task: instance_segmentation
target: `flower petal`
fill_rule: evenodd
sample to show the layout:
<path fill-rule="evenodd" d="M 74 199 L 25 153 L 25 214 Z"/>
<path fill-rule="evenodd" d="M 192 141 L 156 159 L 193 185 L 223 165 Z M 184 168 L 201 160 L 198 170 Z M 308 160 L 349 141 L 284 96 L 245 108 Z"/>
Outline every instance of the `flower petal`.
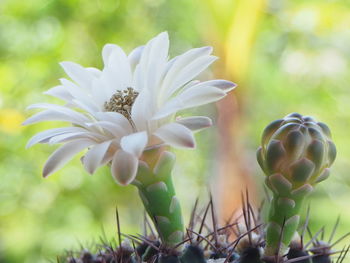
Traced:
<path fill-rule="evenodd" d="M 27 107 L 27 110 L 34 109 L 45 109 L 59 113 L 72 117 L 70 118 L 81 122 L 82 121 L 88 121 L 89 119 L 81 113 L 80 113 L 69 108 L 64 106 L 54 105 L 56 104 L 42 103 L 36 103 L 38 104 L 33 104 Z"/>
<path fill-rule="evenodd" d="M 49 158 L 46 162 L 43 169 L 43 176 L 46 177 L 59 169 L 64 166 L 67 162 L 71 160 L 74 156 L 85 148 L 90 146 L 96 143 L 95 141 L 84 139 L 83 139 L 71 142 L 65 144 L 56 150 Z"/>
<path fill-rule="evenodd" d="M 218 88 L 214 87 L 202 87 L 194 86 L 184 91 L 174 98 L 169 101 L 154 115 L 153 119 L 159 119 L 167 116 L 181 110 L 193 107 L 199 106 L 213 102 L 214 102 L 226 96 L 226 92 L 225 92 Z"/>
<path fill-rule="evenodd" d="M 99 112 L 94 115 L 101 121 L 106 121 L 114 123 L 119 125 L 119 126 L 123 127 L 123 129 L 129 133 L 133 132 L 132 131 L 132 128 L 130 123 L 127 118 L 123 115 L 119 113 L 115 112 Z"/>
<path fill-rule="evenodd" d="M 101 141 L 106 140 L 106 136 L 102 135 L 102 134 L 90 132 L 85 130 L 86 131 L 81 132 L 69 133 L 62 134 L 54 136 L 53 137 L 49 139 L 47 143 L 51 144 L 55 144 L 60 143 L 71 141 L 75 141 L 79 139 L 89 139 L 95 141 Z"/>
<path fill-rule="evenodd" d="M 101 70 L 98 69 L 94 67 L 89 67 L 87 68 L 86 69 L 86 70 L 94 75 L 94 77 L 98 78 L 101 74 L 102 73 Z"/>
<path fill-rule="evenodd" d="M 85 125 L 85 120 L 83 119 L 77 119 L 72 116 L 65 114 L 64 113 L 51 110 L 47 110 L 35 114 L 23 122 L 23 126 L 24 125 L 32 124 L 44 121 L 58 121 L 71 122 L 71 123 L 80 125 L 84 127 Z"/>
<path fill-rule="evenodd" d="M 92 98 L 90 94 L 85 90 L 76 85 L 72 82 L 66 79 L 62 78 L 60 80 L 63 86 L 65 86 L 73 98 L 72 101 L 79 107 L 89 112 L 97 111 L 100 109 L 99 108 L 95 102 L 95 98 Z M 92 87 L 92 82 L 91 85 Z"/>
<path fill-rule="evenodd" d="M 209 86 L 218 88 L 226 92 L 228 92 L 232 90 L 237 87 L 237 84 L 234 83 L 230 81 L 219 79 L 215 79 L 217 80 L 212 80 L 201 82 L 195 85 L 197 87 L 202 87 Z"/>
<path fill-rule="evenodd" d="M 62 85 L 60 85 L 55 87 L 54 87 L 50 89 L 45 92 L 44 93 L 44 94 L 52 96 L 63 100 L 67 102 L 70 102 L 73 98 L 73 97 L 67 89 L 67 88 Z"/>
<path fill-rule="evenodd" d="M 164 125 L 156 130 L 154 134 L 167 144 L 175 147 L 186 148 L 195 148 L 195 139 L 194 139 L 192 131 L 184 126 L 180 124 L 176 123 L 170 123 Z"/>
<path fill-rule="evenodd" d="M 51 138 L 58 135 L 74 132 L 80 132 L 85 131 L 85 129 L 77 127 L 66 127 L 62 128 L 57 128 L 46 130 L 35 135 L 29 140 L 26 146 L 26 148 L 28 148 L 38 143 L 41 143 L 46 142 Z"/>
<path fill-rule="evenodd" d="M 167 95 L 169 91 L 168 92 L 169 87 L 171 87 L 175 80 L 181 70 L 192 62 L 200 57 L 205 57 L 209 55 L 212 51 L 212 47 L 207 47 L 195 48 L 188 51 L 183 54 L 176 57 L 167 63 L 171 63 L 171 67 L 169 68 L 165 77 L 162 84 L 162 90 L 165 94 L 163 95 Z"/>
<path fill-rule="evenodd" d="M 217 57 L 213 56 L 202 56 L 193 61 L 187 65 L 183 65 L 185 66 L 178 72 L 176 76 L 173 80 L 170 87 L 167 88 L 166 97 L 167 99 L 171 96 L 184 85 L 193 79 L 198 75 L 217 59 Z"/>
<path fill-rule="evenodd" d="M 168 59 L 169 43 L 169 37 L 167 32 L 162 32 L 154 38 L 149 41 L 146 45 L 143 51 L 140 61 L 140 69 L 142 74 L 142 78 L 145 84 L 147 89 L 148 89 L 152 92 L 156 92 L 159 86 L 159 82 L 160 80 Z"/>
<path fill-rule="evenodd" d="M 120 48 L 117 45 L 113 44 L 108 44 L 104 45 L 104 46 L 102 50 L 102 58 L 105 66 L 109 65 L 109 60 L 111 55 L 115 49 Z"/>
<path fill-rule="evenodd" d="M 60 64 L 69 77 L 74 81 L 80 86 L 83 88 L 89 89 L 91 85 L 91 83 L 94 77 L 94 73 L 91 73 L 91 72 L 80 65 L 76 63 L 67 61 L 65 62 L 61 62 Z"/>
<path fill-rule="evenodd" d="M 106 141 L 104 142 L 96 145 L 91 148 L 85 155 L 83 160 L 84 166 L 84 167 L 88 173 L 93 174 L 101 164 L 104 157 L 112 141 Z"/>
<path fill-rule="evenodd" d="M 152 115 L 152 110 L 150 106 L 151 104 L 151 99 L 150 92 L 146 89 L 145 89 L 140 92 L 135 101 L 132 107 L 131 113 L 132 119 L 136 126 L 137 130 L 147 130 L 148 122 Z"/>
<path fill-rule="evenodd" d="M 138 163 L 138 159 L 132 154 L 126 152 L 122 150 L 118 150 L 115 154 L 112 160 L 111 170 L 112 174 L 112 175 L 119 184 L 123 185 L 127 185 L 132 182 L 135 178 L 137 173 Z"/>
<path fill-rule="evenodd" d="M 139 62 L 144 48 L 146 46 L 140 46 L 132 50 L 128 56 L 128 58 L 132 71 L 134 71 L 136 66 Z"/>
<path fill-rule="evenodd" d="M 124 127 L 120 125 L 117 123 L 106 121 L 96 121 L 98 122 L 88 123 L 86 124 L 90 127 L 97 127 L 101 128 L 105 130 L 111 134 L 116 138 L 120 138 L 127 134 L 127 132 Z"/>
<path fill-rule="evenodd" d="M 120 142 L 121 148 L 125 151 L 137 157 L 139 157 L 142 153 L 148 142 L 148 137 L 147 132 L 143 131 L 143 132 L 134 133 L 123 137 Z"/>
<path fill-rule="evenodd" d="M 222 91 L 222 90 L 215 87 L 202 87 L 194 86 L 190 88 L 181 93 L 178 97 L 183 103 L 182 109 L 194 107 L 214 102 L 226 96 L 226 92 Z"/>
<path fill-rule="evenodd" d="M 121 87 L 120 91 L 121 90 L 131 86 L 132 77 L 130 65 L 128 58 L 124 51 L 118 46 L 115 46 L 115 47 L 111 54 L 109 58 L 108 66 L 104 68 L 110 68 L 113 70 L 108 74 L 113 74 L 120 85 Z"/>
<path fill-rule="evenodd" d="M 177 118 L 176 121 L 178 123 L 184 125 L 184 126 L 192 131 L 196 131 L 212 126 L 212 121 L 210 118 L 203 116 L 193 116 L 191 117 L 181 118 Z"/>

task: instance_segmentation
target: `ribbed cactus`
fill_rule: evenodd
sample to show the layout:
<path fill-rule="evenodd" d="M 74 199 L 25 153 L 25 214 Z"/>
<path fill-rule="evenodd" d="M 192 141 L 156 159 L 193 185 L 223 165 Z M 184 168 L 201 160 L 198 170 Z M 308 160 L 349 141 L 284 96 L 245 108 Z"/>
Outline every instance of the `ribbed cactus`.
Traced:
<path fill-rule="evenodd" d="M 266 237 L 267 244 L 265 253 L 269 256 L 284 253 L 290 242 L 298 226 L 300 217 L 299 212 L 303 201 L 306 195 L 313 191 L 314 186 L 328 177 L 330 173 L 329 168 L 335 159 L 336 155 L 336 148 L 334 144 L 331 140 L 331 134 L 329 129 L 326 124 L 318 122 L 313 118 L 308 116 L 303 116 L 297 113 L 288 114 L 285 118 L 273 122 L 266 127 L 262 136 L 262 143 L 257 152 L 257 158 L 260 165 L 266 176 L 266 185 L 273 191 L 273 198 L 269 214 Z"/>
<path fill-rule="evenodd" d="M 175 191 L 172 180 L 171 174 L 175 159 L 174 154 L 167 152 L 163 152 L 160 157 L 154 168 L 149 167 L 147 163 L 143 162 L 140 163 L 137 176 L 133 183 L 138 188 L 140 196 L 148 214 L 153 221 L 162 242 L 164 246 L 173 247 L 183 240 L 183 228 L 184 230 L 182 215 L 179 201 L 175 195 Z"/>

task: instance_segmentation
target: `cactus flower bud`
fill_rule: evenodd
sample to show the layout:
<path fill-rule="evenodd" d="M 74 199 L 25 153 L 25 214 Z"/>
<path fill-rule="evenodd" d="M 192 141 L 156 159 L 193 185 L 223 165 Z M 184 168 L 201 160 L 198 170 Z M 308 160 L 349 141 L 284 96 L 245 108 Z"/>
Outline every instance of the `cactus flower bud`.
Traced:
<path fill-rule="evenodd" d="M 264 131 L 262 137 L 262 143 L 257 152 L 257 158 L 259 164 L 266 175 L 266 185 L 270 188 L 273 193 L 273 199 L 270 210 L 269 221 L 267 228 L 267 253 L 271 255 L 283 253 L 289 244 L 295 232 L 299 222 L 299 211 L 304 197 L 311 192 L 316 184 L 328 178 L 330 172 L 329 168 L 335 160 L 336 154 L 336 148 L 331 139 L 331 134 L 327 125 L 317 121 L 313 118 L 308 116 L 303 116 L 297 113 L 292 113 L 282 119 L 274 121 L 267 126 Z"/>

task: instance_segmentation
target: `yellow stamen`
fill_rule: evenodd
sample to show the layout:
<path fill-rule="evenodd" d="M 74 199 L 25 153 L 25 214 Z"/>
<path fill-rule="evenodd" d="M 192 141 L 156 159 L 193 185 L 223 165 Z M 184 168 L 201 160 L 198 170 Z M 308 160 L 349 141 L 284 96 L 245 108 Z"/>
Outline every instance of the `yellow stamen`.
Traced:
<path fill-rule="evenodd" d="M 129 86 L 127 89 L 122 91 L 118 90 L 117 91 L 110 99 L 108 102 L 105 102 L 104 107 L 106 111 L 113 112 L 117 112 L 123 115 L 129 120 L 131 120 L 131 108 L 139 93 Z"/>

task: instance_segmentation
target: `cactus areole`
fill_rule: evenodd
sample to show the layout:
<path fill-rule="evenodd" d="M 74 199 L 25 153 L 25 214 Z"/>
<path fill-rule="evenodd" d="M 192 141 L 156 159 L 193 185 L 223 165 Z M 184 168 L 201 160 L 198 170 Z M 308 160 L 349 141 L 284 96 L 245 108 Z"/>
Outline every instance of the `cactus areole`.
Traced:
<path fill-rule="evenodd" d="M 267 242 L 265 254 L 268 256 L 284 253 L 290 242 L 298 226 L 300 218 L 299 213 L 303 200 L 314 188 L 316 184 L 328 178 L 330 172 L 329 168 L 335 160 L 336 154 L 336 148 L 331 139 L 331 134 L 327 125 L 317 121 L 313 118 L 308 116 L 303 116 L 297 113 L 292 113 L 281 119 L 274 121 L 267 126 L 263 132 L 261 145 L 257 152 L 257 158 L 260 165 L 266 176 L 265 182 L 267 186 L 273 193 L 273 199 L 271 204 L 266 232 L 266 242 Z"/>

